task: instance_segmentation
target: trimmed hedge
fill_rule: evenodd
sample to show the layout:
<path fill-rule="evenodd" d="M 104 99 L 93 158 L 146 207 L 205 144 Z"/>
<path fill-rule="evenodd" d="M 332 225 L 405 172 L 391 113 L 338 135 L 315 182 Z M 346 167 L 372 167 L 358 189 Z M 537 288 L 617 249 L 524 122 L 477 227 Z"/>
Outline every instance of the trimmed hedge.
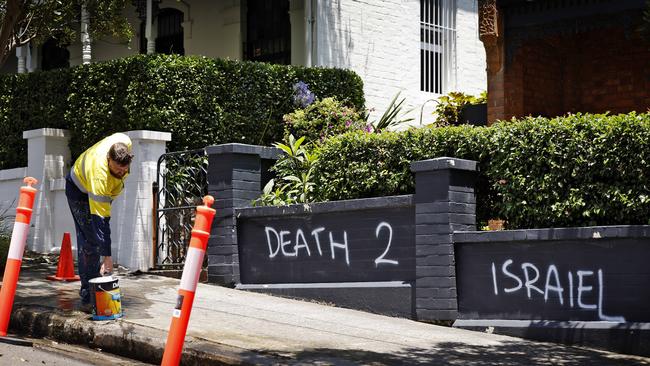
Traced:
<path fill-rule="evenodd" d="M 333 200 L 414 193 L 414 179 L 409 167 L 412 161 L 447 156 L 477 160 L 480 170 L 477 191 L 477 213 L 480 223 L 496 217 L 507 220 L 508 228 L 562 227 L 591 225 L 648 224 L 650 216 L 650 114 L 631 114 L 617 116 L 578 114 L 552 119 L 540 118 L 527 118 L 517 121 L 499 123 L 488 128 L 467 126 L 435 128 L 376 134 L 350 133 L 329 139 L 318 150 L 319 158 L 314 169 L 316 195 L 321 200 Z"/>
<path fill-rule="evenodd" d="M 320 99 L 332 96 L 360 110 L 364 107 L 363 85 L 359 76 L 349 70 L 301 67 L 205 58 L 192 56 L 140 55 L 56 71 L 19 75 L 4 75 L 0 77 L 0 125 L 7 133 L 0 137 L 0 170 L 26 165 L 26 144 L 22 137 L 22 130 L 46 127 L 66 128 L 71 130 L 70 146 L 73 158 L 106 135 L 119 131 L 146 129 L 172 132 L 172 141 L 167 148 L 172 151 L 200 148 L 207 145 L 234 142 L 268 145 L 281 139 L 283 132 L 282 116 L 295 110 L 292 104 L 293 84 L 303 80 Z"/>
<path fill-rule="evenodd" d="M 67 70 L 39 72 L 24 74 L 0 74 L 0 131 L 0 169 L 27 166 L 27 141 L 22 138 L 23 131 L 47 127 L 54 128 L 66 128 L 68 125 L 64 118 L 64 113 L 70 80 L 70 72 Z"/>

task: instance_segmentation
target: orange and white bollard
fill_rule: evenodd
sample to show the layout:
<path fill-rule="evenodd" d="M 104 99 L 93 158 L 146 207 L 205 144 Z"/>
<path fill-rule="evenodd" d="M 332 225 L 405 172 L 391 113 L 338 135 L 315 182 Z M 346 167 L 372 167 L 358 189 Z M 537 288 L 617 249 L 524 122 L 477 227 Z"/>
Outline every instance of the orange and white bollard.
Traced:
<path fill-rule="evenodd" d="M 6 336 L 11 313 L 22 260 L 30 223 L 35 195 L 38 190 L 31 185 L 38 183 L 36 179 L 31 177 L 27 177 L 23 180 L 27 185 L 20 188 L 20 192 L 19 201 L 16 210 L 17 212 L 14 225 L 4 274 L 0 294 L 0 336 Z"/>
<path fill-rule="evenodd" d="M 203 198 L 204 206 L 197 207 L 197 212 L 189 246 L 186 257 L 176 303 L 161 365 L 168 366 L 174 366 L 179 365 L 190 315 L 197 285 L 201 271 L 208 240 L 213 219 L 216 211 L 210 207 L 214 203 L 214 198 L 208 195 Z"/>

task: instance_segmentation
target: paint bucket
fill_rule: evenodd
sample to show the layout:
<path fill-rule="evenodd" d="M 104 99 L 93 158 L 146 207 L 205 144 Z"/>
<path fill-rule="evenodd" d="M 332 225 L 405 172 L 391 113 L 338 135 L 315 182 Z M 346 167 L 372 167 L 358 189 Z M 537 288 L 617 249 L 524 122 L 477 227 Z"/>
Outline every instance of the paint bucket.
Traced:
<path fill-rule="evenodd" d="M 121 296 L 118 281 L 118 279 L 112 276 L 94 278 L 89 281 L 91 292 L 91 296 L 93 307 L 93 320 L 112 320 L 122 317 L 121 300 Z"/>

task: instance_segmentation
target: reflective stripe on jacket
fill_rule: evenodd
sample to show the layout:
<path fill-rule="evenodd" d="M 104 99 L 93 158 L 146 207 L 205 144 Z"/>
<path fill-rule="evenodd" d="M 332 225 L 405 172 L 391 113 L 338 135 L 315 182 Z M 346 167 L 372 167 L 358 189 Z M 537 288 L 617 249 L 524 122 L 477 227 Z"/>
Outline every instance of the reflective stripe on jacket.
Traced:
<path fill-rule="evenodd" d="M 72 180 L 80 191 L 88 195 L 90 210 L 91 215 L 97 216 L 102 219 L 109 218 L 111 214 L 111 203 L 122 191 L 124 187 L 124 181 L 128 174 L 121 179 L 115 177 L 110 174 L 108 163 L 108 151 L 113 144 L 120 142 L 126 144 L 130 149 L 132 144 L 130 138 L 126 135 L 122 133 L 116 133 L 105 138 L 94 145 L 79 156 L 72 169 L 70 175 Z"/>

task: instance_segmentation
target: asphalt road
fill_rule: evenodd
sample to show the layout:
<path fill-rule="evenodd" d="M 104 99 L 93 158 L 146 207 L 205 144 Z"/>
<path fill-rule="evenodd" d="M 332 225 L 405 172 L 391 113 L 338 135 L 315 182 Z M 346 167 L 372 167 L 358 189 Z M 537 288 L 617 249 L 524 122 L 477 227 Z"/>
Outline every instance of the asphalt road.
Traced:
<path fill-rule="evenodd" d="M 101 366 L 118 365 L 149 365 L 143 363 L 104 353 L 100 350 L 90 349 L 67 344 L 58 343 L 53 341 L 40 339 L 28 339 L 33 342 L 33 346 L 21 346 L 0 342 L 0 366 L 41 365 L 55 365 L 76 366 L 97 365 Z"/>

